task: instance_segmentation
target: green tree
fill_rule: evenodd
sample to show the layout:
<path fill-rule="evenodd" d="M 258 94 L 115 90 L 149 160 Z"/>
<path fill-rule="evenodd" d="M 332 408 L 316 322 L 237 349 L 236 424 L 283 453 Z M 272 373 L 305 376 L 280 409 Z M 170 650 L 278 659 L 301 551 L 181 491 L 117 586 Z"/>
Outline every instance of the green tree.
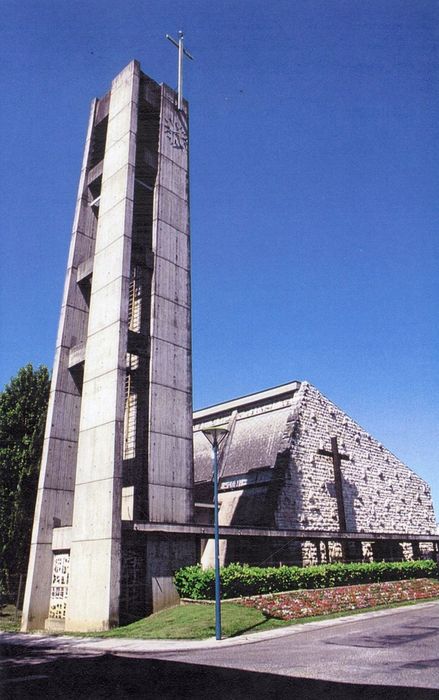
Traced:
<path fill-rule="evenodd" d="M 50 381 L 48 369 L 43 366 L 35 369 L 29 364 L 20 370 L 0 394 L 0 590 L 8 591 L 14 585 L 11 576 L 26 572 L 30 542 L 44 432 Z"/>

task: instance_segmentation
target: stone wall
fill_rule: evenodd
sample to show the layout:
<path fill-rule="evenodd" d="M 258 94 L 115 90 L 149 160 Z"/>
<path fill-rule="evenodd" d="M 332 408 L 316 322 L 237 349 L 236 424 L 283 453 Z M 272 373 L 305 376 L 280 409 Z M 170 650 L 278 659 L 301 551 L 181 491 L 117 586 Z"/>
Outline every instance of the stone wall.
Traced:
<path fill-rule="evenodd" d="M 291 457 L 285 485 L 282 491 L 276 516 L 277 527 L 328 530 L 338 530 L 338 520 L 332 459 L 318 454 L 319 448 L 330 449 L 330 437 L 337 436 L 340 451 L 348 455 L 350 460 L 342 460 L 343 485 L 347 530 L 357 532 L 380 532 L 418 534 L 435 534 L 435 518 L 429 486 L 411 470 L 355 422 L 311 385 L 305 382 L 300 386 L 296 418 L 291 438 Z"/>

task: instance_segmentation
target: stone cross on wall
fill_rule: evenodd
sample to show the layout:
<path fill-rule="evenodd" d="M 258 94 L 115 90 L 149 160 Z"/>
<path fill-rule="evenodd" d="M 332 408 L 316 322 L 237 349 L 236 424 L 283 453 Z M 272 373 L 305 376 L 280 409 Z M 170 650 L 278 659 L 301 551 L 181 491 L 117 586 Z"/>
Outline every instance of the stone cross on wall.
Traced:
<path fill-rule="evenodd" d="M 341 460 L 349 460 L 349 456 L 341 453 L 338 450 L 338 444 L 337 437 L 331 437 L 331 450 L 319 449 L 318 454 L 331 457 L 333 462 L 335 490 L 337 505 L 339 524 L 339 528 L 342 533 L 347 531 L 342 483 Z"/>

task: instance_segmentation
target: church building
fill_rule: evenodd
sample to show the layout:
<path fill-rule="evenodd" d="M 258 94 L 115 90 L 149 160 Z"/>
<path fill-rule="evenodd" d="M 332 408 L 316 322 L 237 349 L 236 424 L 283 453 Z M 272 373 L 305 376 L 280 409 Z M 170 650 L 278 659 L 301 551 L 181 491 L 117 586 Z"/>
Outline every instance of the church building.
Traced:
<path fill-rule="evenodd" d="M 210 447 L 202 432 L 207 426 L 226 425 L 228 433 L 220 452 L 220 528 L 222 560 L 266 564 L 295 563 L 428 556 L 438 544 L 429 486 L 307 382 L 295 382 L 192 413 L 189 193 L 189 108 L 179 85 L 178 92 L 149 78 L 134 60 L 114 78 L 108 93 L 92 101 L 80 178 L 59 323 L 23 610 L 22 630 L 77 631 L 104 630 L 178 602 L 172 576 L 177 569 L 201 560 L 204 566 L 213 563 L 213 509 Z M 181 34 L 178 42 L 180 68 L 184 53 Z"/>
<path fill-rule="evenodd" d="M 398 560 L 432 556 L 437 538 L 430 486 L 309 383 L 297 381 L 197 411 L 194 415 L 194 479 L 195 516 L 198 523 L 210 523 L 212 510 L 212 471 L 209 444 L 202 431 L 210 425 L 224 426 L 228 431 L 219 451 L 219 521 L 225 532 L 228 528 L 237 535 L 221 541 L 220 555 L 223 564 L 236 561 L 262 565 L 297 564 L 302 565 L 343 560 L 347 561 Z M 205 566 L 213 565 L 213 540 L 204 540 L 200 558 Z"/>

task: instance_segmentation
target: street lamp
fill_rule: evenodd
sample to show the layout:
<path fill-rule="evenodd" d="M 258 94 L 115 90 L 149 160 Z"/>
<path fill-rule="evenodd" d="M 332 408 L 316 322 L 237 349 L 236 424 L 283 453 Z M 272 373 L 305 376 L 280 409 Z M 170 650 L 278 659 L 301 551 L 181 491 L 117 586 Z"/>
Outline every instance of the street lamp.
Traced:
<path fill-rule="evenodd" d="M 218 493 L 218 448 L 224 440 L 229 431 L 225 426 L 216 426 L 201 430 L 212 446 L 213 482 L 214 480 L 214 543 L 215 579 L 215 626 L 216 640 L 221 640 L 221 618 L 220 595 L 220 576 L 219 553 L 219 516 Z"/>

